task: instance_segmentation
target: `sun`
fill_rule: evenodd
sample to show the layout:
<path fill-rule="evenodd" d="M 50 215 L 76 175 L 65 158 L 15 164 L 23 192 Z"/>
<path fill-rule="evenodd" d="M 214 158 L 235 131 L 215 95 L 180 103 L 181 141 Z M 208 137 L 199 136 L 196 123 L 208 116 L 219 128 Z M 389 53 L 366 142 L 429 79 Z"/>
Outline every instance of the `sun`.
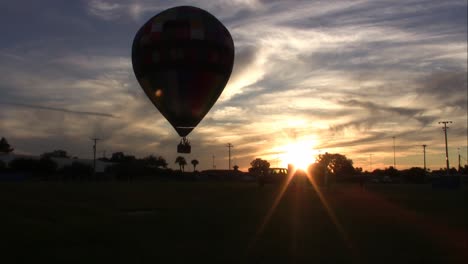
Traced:
<path fill-rule="evenodd" d="M 317 151 L 312 147 L 315 145 L 315 141 L 298 141 L 300 142 L 295 142 L 284 146 L 283 153 L 282 161 L 284 165 L 290 164 L 294 165 L 295 168 L 299 169 L 306 170 L 310 164 L 312 164 L 315 160 L 315 156 L 317 155 Z"/>

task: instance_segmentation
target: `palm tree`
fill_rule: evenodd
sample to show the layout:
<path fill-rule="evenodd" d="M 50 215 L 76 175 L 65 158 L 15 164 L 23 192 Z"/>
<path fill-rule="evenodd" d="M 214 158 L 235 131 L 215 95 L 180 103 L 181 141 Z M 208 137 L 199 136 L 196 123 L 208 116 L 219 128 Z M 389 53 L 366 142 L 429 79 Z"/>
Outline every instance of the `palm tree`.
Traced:
<path fill-rule="evenodd" d="M 194 158 L 191 162 L 192 166 L 193 164 L 194 172 L 195 172 L 196 167 L 199 163 L 199 161 L 195 159 Z"/>
<path fill-rule="evenodd" d="M 184 171 L 184 167 L 187 163 L 184 157 L 180 156 L 178 156 L 175 161 L 175 163 L 177 163 L 180 167 L 180 171 L 182 172 Z"/>

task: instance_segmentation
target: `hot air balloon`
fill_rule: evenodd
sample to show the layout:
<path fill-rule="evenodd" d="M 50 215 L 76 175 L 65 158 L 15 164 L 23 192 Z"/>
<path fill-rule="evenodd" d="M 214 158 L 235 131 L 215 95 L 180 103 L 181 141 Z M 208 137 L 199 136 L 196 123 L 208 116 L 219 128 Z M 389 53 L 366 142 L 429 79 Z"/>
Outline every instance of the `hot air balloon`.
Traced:
<path fill-rule="evenodd" d="M 174 128 L 182 139 L 178 147 L 178 152 L 185 153 L 190 153 L 191 147 L 186 137 L 200 122 L 218 99 L 227 83 L 232 71 L 234 59 L 234 44 L 230 33 L 219 20 L 205 10 L 190 6 L 180 6 L 168 9 L 154 16 L 141 27 L 134 38 L 132 49 L 132 62 L 135 75 L 141 87 L 154 105 Z"/>

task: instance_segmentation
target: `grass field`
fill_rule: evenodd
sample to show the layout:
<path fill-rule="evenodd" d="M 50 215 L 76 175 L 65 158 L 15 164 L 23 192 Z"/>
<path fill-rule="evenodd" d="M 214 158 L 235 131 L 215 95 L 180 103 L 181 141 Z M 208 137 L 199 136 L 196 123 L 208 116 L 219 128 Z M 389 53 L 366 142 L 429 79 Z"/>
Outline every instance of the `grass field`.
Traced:
<path fill-rule="evenodd" d="M 279 200 L 279 186 L 269 185 L 260 188 L 255 183 L 173 182 L 88 182 L 78 183 L 42 182 L 0 183 L 0 263 L 371 263 L 468 263 L 467 232 L 468 228 L 467 203 L 467 190 L 432 190 L 430 185 L 368 185 L 364 191 L 356 185 L 336 185 L 329 189 L 321 189 L 322 197 L 309 185 L 290 186 Z"/>

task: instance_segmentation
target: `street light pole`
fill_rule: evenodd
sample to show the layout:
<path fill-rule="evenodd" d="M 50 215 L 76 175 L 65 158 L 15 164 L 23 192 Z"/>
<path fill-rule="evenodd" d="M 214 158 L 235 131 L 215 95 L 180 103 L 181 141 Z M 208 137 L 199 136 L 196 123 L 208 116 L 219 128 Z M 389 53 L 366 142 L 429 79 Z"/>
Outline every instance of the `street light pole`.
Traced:
<path fill-rule="evenodd" d="M 396 169 L 396 163 L 395 148 L 395 136 L 391 137 L 393 138 L 393 159 L 394 169 Z"/>
<path fill-rule="evenodd" d="M 93 150 L 93 173 L 97 172 L 96 171 L 96 155 L 97 141 L 101 139 L 97 138 L 91 138 L 93 139 L 90 139 L 94 141 Z"/>
<path fill-rule="evenodd" d="M 424 159 L 424 168 L 425 174 L 427 170 L 426 167 L 426 149 L 427 145 L 425 144 L 423 144 L 422 147 L 423 147 Z"/>
<path fill-rule="evenodd" d="M 447 134 L 447 129 L 450 127 L 447 127 L 448 122 L 449 123 L 452 123 L 452 121 L 440 121 L 439 124 L 443 124 L 445 126 L 441 129 L 443 129 L 445 136 L 445 144 L 446 158 L 447 176 L 449 175 L 449 168 L 450 170 L 449 163 L 448 151 Z"/>
<path fill-rule="evenodd" d="M 234 147 L 231 143 L 229 143 L 227 144 L 229 156 L 229 166 L 228 170 L 232 169 L 231 168 L 231 148 Z"/>

